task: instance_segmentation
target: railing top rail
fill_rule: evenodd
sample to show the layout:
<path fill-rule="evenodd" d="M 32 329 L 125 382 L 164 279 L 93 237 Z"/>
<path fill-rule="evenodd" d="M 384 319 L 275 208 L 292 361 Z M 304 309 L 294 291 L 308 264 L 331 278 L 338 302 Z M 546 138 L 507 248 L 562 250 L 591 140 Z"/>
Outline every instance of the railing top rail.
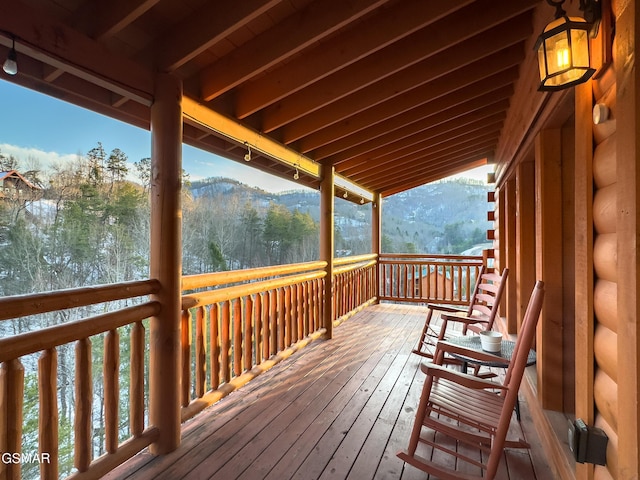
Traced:
<path fill-rule="evenodd" d="M 222 285 L 268 277 L 298 273 L 307 271 L 324 269 L 327 264 L 325 261 L 308 262 L 284 265 L 253 268 L 252 269 L 217 272 L 185 276 L 182 277 L 182 290 L 190 290 L 198 288 L 209 287 L 217 285 Z"/>
<path fill-rule="evenodd" d="M 479 267 L 483 264 L 481 260 L 470 260 L 440 259 L 435 260 L 431 259 L 382 259 L 378 262 L 382 265 L 392 265 L 396 264 L 407 265 L 433 265 L 463 267 Z"/>
<path fill-rule="evenodd" d="M 0 298 L 0 320 L 4 320 L 32 315 L 102 303 L 147 295 L 157 293 L 161 287 L 156 279 L 148 279 L 139 281 L 124 282 L 116 284 L 102 285 L 60 290 L 49 292 L 13 296 Z"/>
<path fill-rule="evenodd" d="M 381 253 L 379 256 L 380 260 L 397 259 L 450 259 L 461 260 L 463 259 L 483 261 L 483 255 L 462 255 L 440 254 L 401 254 Z"/>
<path fill-rule="evenodd" d="M 326 276 L 326 271 L 315 271 L 275 279 L 228 287 L 221 289 L 213 290 L 185 295 L 182 298 L 182 308 L 187 309 L 211 304 L 259 293 L 294 284 L 317 279 Z"/>
<path fill-rule="evenodd" d="M 77 340 L 86 338 L 156 315 L 160 312 L 160 302 L 148 302 L 143 304 L 96 316 L 49 327 L 15 336 L 0 338 L 0 363 L 69 343 Z"/>
<path fill-rule="evenodd" d="M 370 254 L 366 254 L 354 256 L 334 258 L 333 263 L 334 266 L 338 266 L 347 264 L 356 263 L 377 259 L 378 254 L 372 253 Z"/>
<path fill-rule="evenodd" d="M 377 264 L 376 260 L 374 258 L 373 260 L 356 263 L 352 264 L 344 265 L 334 268 L 333 272 L 334 276 L 344 273 L 361 269 L 373 266 Z"/>

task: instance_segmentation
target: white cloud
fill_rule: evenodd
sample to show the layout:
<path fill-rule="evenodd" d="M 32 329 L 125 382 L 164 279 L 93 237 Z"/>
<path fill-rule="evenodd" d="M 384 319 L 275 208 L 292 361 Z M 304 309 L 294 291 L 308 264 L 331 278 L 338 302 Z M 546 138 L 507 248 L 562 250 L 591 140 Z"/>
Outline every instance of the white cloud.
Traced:
<path fill-rule="evenodd" d="M 46 152 L 36 148 L 28 147 L 22 147 L 4 143 L 0 145 L 0 153 L 6 156 L 13 156 L 18 159 L 21 166 L 28 166 L 31 161 L 36 159 L 40 164 L 41 168 L 45 169 L 50 166 L 75 161 L 78 157 L 79 154 L 62 154 L 55 152 Z"/>

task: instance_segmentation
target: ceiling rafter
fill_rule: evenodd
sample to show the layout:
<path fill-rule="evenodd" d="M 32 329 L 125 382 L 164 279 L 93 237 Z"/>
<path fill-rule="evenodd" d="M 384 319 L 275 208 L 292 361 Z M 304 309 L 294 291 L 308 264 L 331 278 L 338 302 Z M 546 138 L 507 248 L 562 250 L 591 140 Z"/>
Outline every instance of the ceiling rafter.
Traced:
<path fill-rule="evenodd" d="M 476 62 L 462 69 L 454 71 L 433 81 L 418 87 L 410 91 L 377 104 L 371 108 L 342 119 L 334 124 L 320 124 L 312 117 L 291 125 L 284 129 L 283 136 L 285 143 L 291 143 L 287 141 L 294 137 L 301 138 L 303 134 L 320 133 L 325 128 L 324 136 L 336 139 L 352 134 L 381 122 L 385 122 L 393 117 L 417 108 L 455 91 L 476 83 L 494 86 L 507 84 L 515 80 L 518 74 L 518 69 L 511 59 L 506 59 L 499 56 L 493 56 L 488 60 Z"/>
<path fill-rule="evenodd" d="M 348 3 L 341 0 L 322 0 L 310 4 L 308 8 L 294 15 L 242 45 L 231 54 L 204 69 L 201 74 L 201 93 L 203 101 L 209 101 L 243 82 L 252 78 L 278 62 L 290 57 L 312 44 L 328 36 L 350 22 L 365 15 L 388 0 L 354 0 Z M 265 49 L 264 44 L 269 44 L 271 48 Z"/>
<path fill-rule="evenodd" d="M 110 0 L 108 1 L 96 1 L 86 2 L 75 12 L 70 21 L 71 24 L 89 36 L 99 41 L 103 41 L 117 34 L 147 12 L 157 4 L 160 0 Z"/>
<path fill-rule="evenodd" d="M 477 108 L 468 110 L 466 114 L 447 119 L 439 122 L 430 117 L 422 121 L 413 123 L 411 128 L 391 132 L 386 135 L 380 136 L 370 141 L 331 157 L 331 164 L 336 165 L 363 157 L 372 158 L 382 149 L 390 149 L 398 145 L 408 145 L 412 138 L 420 138 L 427 139 L 450 133 L 460 129 L 468 129 L 478 122 L 487 122 L 496 115 L 501 115 L 504 119 L 509 103 L 507 98 L 490 104 L 485 103 Z"/>
<path fill-rule="evenodd" d="M 292 61 L 239 89 L 236 100 L 236 116 L 242 119 L 323 78 L 397 41 L 455 11 L 471 3 L 471 0 L 458 0 L 443 2 L 432 2 L 426 3 L 422 0 L 404 0 L 384 9 L 364 22 L 357 28 L 350 29 L 312 49 L 308 54 Z"/>
<path fill-rule="evenodd" d="M 458 152 L 468 147 L 475 147 L 480 143 L 493 141 L 499 134 L 502 122 L 500 122 L 478 127 L 462 136 L 458 135 L 461 139 L 456 140 L 452 138 L 440 138 L 417 145 L 409 146 L 403 149 L 390 153 L 383 157 L 372 159 L 367 163 L 372 167 L 360 175 L 354 175 L 360 182 L 377 180 L 381 174 L 395 174 L 396 169 L 412 164 L 417 158 L 426 156 L 433 160 L 439 155 L 444 155 Z M 348 170 L 340 170 L 340 173 L 349 173 Z"/>
<path fill-rule="evenodd" d="M 503 100 L 508 100 L 513 92 L 513 88 L 510 84 L 484 92 L 479 92 L 473 88 L 468 88 L 469 92 L 473 94 L 472 98 L 466 101 L 461 93 L 457 99 L 462 99 L 462 103 L 456 103 L 457 100 L 451 100 L 449 95 L 436 101 L 418 108 L 416 112 L 409 112 L 393 117 L 389 121 L 377 124 L 366 130 L 336 141 L 312 151 L 311 156 L 320 162 L 331 156 L 330 163 L 339 163 L 336 155 L 347 150 L 351 150 L 363 145 L 375 145 L 378 138 L 395 133 L 394 138 L 399 138 L 404 134 L 403 130 L 418 122 L 429 122 L 434 126 L 465 115 Z M 300 151 L 305 151 L 302 147 Z"/>
<path fill-rule="evenodd" d="M 526 38 L 526 32 L 531 30 L 527 27 L 530 22 L 530 15 L 523 15 L 521 28 L 519 21 L 514 22 L 513 27 L 502 26 L 493 30 L 486 42 L 483 36 L 476 36 L 396 74 L 350 95 L 337 104 L 315 112 L 312 116 L 317 124 L 323 121 L 317 117 L 330 118 L 334 121 L 350 116 L 414 89 L 422 85 L 493 54 L 499 55 L 501 62 L 509 58 L 513 58 L 513 64 L 517 64 L 524 56 L 524 47 L 520 42 Z M 302 138 L 299 146 L 303 151 L 308 151 L 319 146 L 306 138 Z M 284 141 L 291 141 L 300 134 L 292 134 Z M 289 131 L 295 128 L 290 126 Z"/>
<path fill-rule="evenodd" d="M 244 26 L 284 0 L 244 0 L 239 2 L 237 8 L 223 8 L 218 2 L 206 2 L 188 17 L 174 26 L 170 32 L 165 32 L 146 49 L 137 56 L 141 59 L 152 57 L 156 51 L 161 55 L 155 59 L 156 68 L 161 71 L 173 71 L 191 60 L 211 46 L 225 38 L 231 33 Z"/>
<path fill-rule="evenodd" d="M 460 10 L 422 30 L 416 32 L 349 66 L 343 71 L 336 72 L 316 83 L 307 87 L 264 109 L 262 117 L 262 130 L 267 133 L 284 126 L 304 116 L 309 116 L 321 108 L 344 98 L 348 95 L 449 48 L 452 46 L 531 8 L 531 0 L 519 0 L 510 2 L 506 5 L 490 0 L 479 0 L 467 8 Z"/>
<path fill-rule="evenodd" d="M 459 162 L 454 162 L 444 169 L 434 170 L 432 175 L 421 177 L 418 179 L 409 180 L 399 186 L 390 186 L 380 193 L 383 198 L 413 188 L 436 181 L 448 176 L 461 173 L 474 168 L 483 166 L 488 164 L 486 156 L 490 154 L 490 151 L 485 154 L 482 154 L 480 159 L 472 161 L 465 159 Z"/>
<path fill-rule="evenodd" d="M 437 168 L 446 166 L 456 161 L 462 161 L 466 159 L 471 161 L 481 158 L 487 151 L 492 150 L 493 143 L 491 139 L 483 139 L 476 142 L 465 147 L 461 146 L 451 147 L 448 151 L 438 154 L 428 155 L 420 154 L 416 155 L 417 162 L 413 165 L 408 166 L 398 166 L 393 170 L 392 181 L 399 183 L 406 180 L 430 175 L 433 170 Z M 382 189 L 387 185 L 392 185 L 389 180 L 379 175 L 374 178 L 369 180 L 355 176 L 354 179 L 364 185 L 375 190 Z"/>

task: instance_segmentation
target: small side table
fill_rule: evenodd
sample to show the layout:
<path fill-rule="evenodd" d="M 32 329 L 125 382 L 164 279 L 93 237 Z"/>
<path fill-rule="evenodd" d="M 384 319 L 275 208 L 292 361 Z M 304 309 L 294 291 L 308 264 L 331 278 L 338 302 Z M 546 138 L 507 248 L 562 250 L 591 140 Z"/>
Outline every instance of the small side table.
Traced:
<path fill-rule="evenodd" d="M 513 355 L 516 342 L 502 339 L 500 352 L 487 352 L 505 359 L 505 363 L 486 361 L 480 360 L 462 355 L 458 354 L 450 354 L 454 357 L 462 361 L 462 371 L 466 373 L 468 368 L 468 364 L 483 366 L 502 368 L 508 368 L 509 363 Z M 468 336 L 460 336 L 448 338 L 445 340 L 451 343 L 466 348 L 477 351 L 485 351 L 482 349 L 480 337 L 476 335 L 470 335 Z M 535 364 L 537 359 L 535 350 L 530 349 L 527 360 L 527 366 Z M 520 416 L 519 399 L 515 406 L 517 420 L 520 421 Z"/>

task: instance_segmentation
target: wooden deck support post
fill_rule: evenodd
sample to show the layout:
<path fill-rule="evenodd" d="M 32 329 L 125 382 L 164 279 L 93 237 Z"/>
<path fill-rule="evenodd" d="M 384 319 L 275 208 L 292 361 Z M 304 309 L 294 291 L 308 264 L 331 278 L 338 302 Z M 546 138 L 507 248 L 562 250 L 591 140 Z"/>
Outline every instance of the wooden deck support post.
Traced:
<path fill-rule="evenodd" d="M 157 74 L 154 103 L 151 108 L 152 157 L 151 170 L 151 232 L 150 277 L 160 281 L 161 289 L 153 298 L 162 304 L 161 314 L 151 319 L 150 331 L 150 424 L 159 429 L 159 439 L 150 447 L 153 454 L 164 454 L 176 449 L 180 442 L 180 373 L 181 245 L 182 121 L 182 83 L 177 77 L 170 74 Z"/>
<path fill-rule="evenodd" d="M 593 257 L 594 235 L 593 207 L 594 187 L 593 171 L 592 88 L 591 82 L 576 86 L 575 106 L 576 114 L 576 158 L 574 174 L 575 218 L 575 309 L 575 416 L 592 425 L 595 419 L 594 390 L 594 331 L 595 327 L 594 304 L 594 266 Z M 592 465 L 576 463 L 576 480 L 594 480 L 594 470 Z"/>
<path fill-rule="evenodd" d="M 517 333 L 518 326 L 517 289 L 518 285 L 515 279 L 517 279 L 517 248 L 516 225 L 517 210 L 516 189 L 516 181 L 514 177 L 510 177 L 504 184 L 503 188 L 504 192 L 503 196 L 505 216 L 503 229 L 501 233 L 501 251 L 504 251 L 505 266 L 509 267 L 512 280 L 508 280 L 505 295 L 506 307 L 507 329 L 510 334 Z"/>
<path fill-rule="evenodd" d="M 327 262 L 323 296 L 324 298 L 324 306 L 322 316 L 322 325 L 326 329 L 325 338 L 330 339 L 332 335 L 333 311 L 332 313 L 333 297 L 333 267 L 334 245 L 334 180 L 335 172 L 333 166 L 328 166 L 323 169 L 323 176 L 320 188 L 321 195 L 320 202 L 320 259 Z"/>
<path fill-rule="evenodd" d="M 618 324 L 618 379 L 623 380 L 618 382 L 618 478 L 640 478 L 640 410 L 638 406 L 640 387 L 640 298 L 639 238 L 640 224 L 640 168 L 637 160 L 640 156 L 640 138 L 637 133 L 640 126 L 640 79 L 636 65 L 638 41 L 640 30 L 640 10 L 636 2 L 617 2 L 619 8 L 616 21 L 616 39 L 613 56 L 617 82 L 617 128 L 617 212 L 616 229 L 618 237 L 617 266 L 618 291 L 617 300 Z"/>
<path fill-rule="evenodd" d="M 516 271 L 517 297 L 517 326 L 519 331 L 527 305 L 529 295 L 535 283 L 535 256 L 536 252 L 535 247 L 535 165 L 533 161 L 523 161 L 518 164 L 516 176 L 517 202 L 516 227 L 517 256 Z"/>
<path fill-rule="evenodd" d="M 546 294 L 537 331 L 538 379 L 538 396 L 544 408 L 561 411 L 563 406 L 563 356 L 563 251 L 562 196 L 562 138 L 560 129 L 546 129 L 538 134 L 535 145 L 536 155 L 536 175 L 535 179 L 536 197 L 536 278 L 545 282 Z"/>
<path fill-rule="evenodd" d="M 378 193 L 375 193 L 372 205 L 372 252 L 378 255 L 375 278 L 373 287 L 376 298 L 379 298 L 380 268 L 379 257 L 382 252 L 382 195 Z"/>

